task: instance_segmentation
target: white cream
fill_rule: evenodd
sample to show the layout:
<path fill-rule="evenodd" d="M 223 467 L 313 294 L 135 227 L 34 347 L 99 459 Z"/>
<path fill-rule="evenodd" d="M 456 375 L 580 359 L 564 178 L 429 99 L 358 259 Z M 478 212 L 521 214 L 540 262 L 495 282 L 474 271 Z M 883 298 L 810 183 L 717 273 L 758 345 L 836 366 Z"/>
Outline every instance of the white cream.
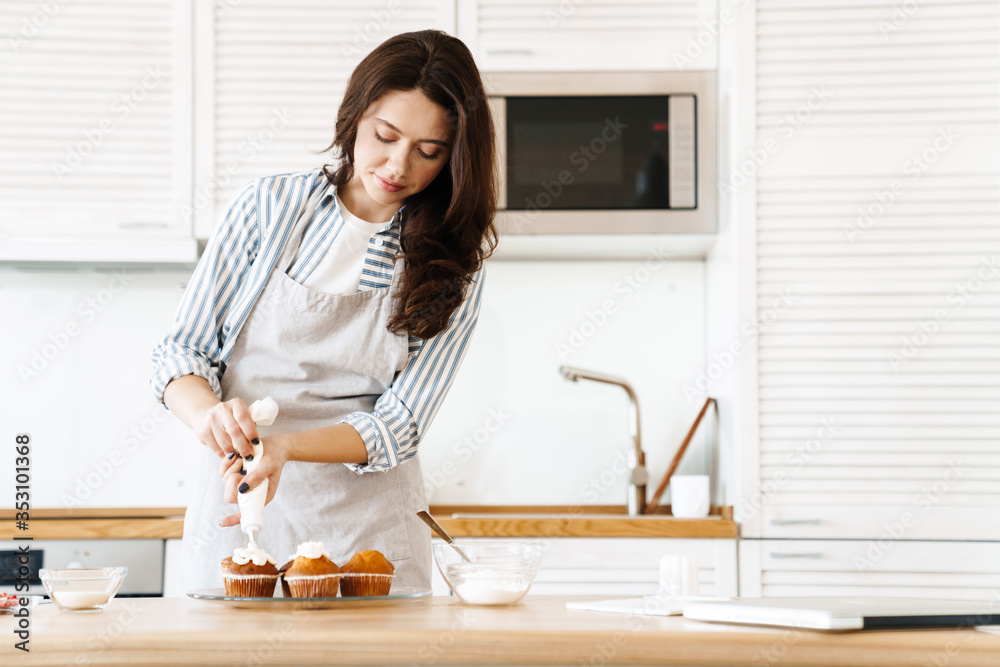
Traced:
<path fill-rule="evenodd" d="M 494 605 L 511 604 L 515 603 L 523 597 L 531 586 L 530 577 L 511 576 L 511 571 L 500 568 L 476 568 L 474 572 L 467 573 L 465 577 L 456 577 L 457 581 L 453 587 L 456 593 L 465 601 L 471 604 Z"/>
<path fill-rule="evenodd" d="M 304 542 L 299 545 L 296 552 L 288 557 L 289 562 L 300 556 L 312 559 L 316 559 L 322 556 L 332 560 L 323 543 L 318 541 Z"/>
<path fill-rule="evenodd" d="M 256 545 L 256 537 L 262 529 L 263 523 L 263 517 L 269 483 L 266 478 L 255 487 L 246 493 L 238 494 L 238 504 L 241 516 L 241 528 L 250 537 L 250 545 L 253 549 Z M 257 425 L 265 426 L 273 424 L 278 412 L 278 406 L 271 396 L 254 402 L 249 409 L 251 417 Z M 263 456 L 263 442 L 252 446 L 253 452 L 253 460 L 244 462 L 244 466 L 248 474 L 254 471 Z"/>
<path fill-rule="evenodd" d="M 477 580 L 473 579 L 462 582 L 456 586 L 456 593 L 464 600 L 469 603 L 486 605 L 497 604 L 513 604 L 522 598 L 530 586 L 528 582 L 496 579 Z"/>
<path fill-rule="evenodd" d="M 85 609 L 98 607 L 107 603 L 110 596 L 108 592 L 102 591 L 54 591 L 50 593 L 50 597 L 54 597 L 62 606 L 71 609 Z"/>
<path fill-rule="evenodd" d="M 262 566 L 268 563 L 276 565 L 276 561 L 265 551 L 261 547 L 251 548 L 246 548 L 236 547 L 232 557 L 233 562 L 240 565 L 244 565 L 251 561 L 258 566 Z"/>

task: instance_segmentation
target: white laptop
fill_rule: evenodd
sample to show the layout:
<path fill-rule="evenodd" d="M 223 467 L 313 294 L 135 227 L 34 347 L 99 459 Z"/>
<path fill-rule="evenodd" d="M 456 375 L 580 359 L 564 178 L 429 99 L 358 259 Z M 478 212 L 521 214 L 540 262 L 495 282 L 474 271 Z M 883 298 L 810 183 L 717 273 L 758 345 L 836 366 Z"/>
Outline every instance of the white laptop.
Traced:
<path fill-rule="evenodd" d="M 684 618 L 703 621 L 787 627 L 829 631 L 918 628 L 953 628 L 1000 624 L 1000 602 L 992 602 L 860 596 L 856 597 L 764 598 L 737 598 L 727 601 L 703 602 L 689 602 L 683 606 Z"/>

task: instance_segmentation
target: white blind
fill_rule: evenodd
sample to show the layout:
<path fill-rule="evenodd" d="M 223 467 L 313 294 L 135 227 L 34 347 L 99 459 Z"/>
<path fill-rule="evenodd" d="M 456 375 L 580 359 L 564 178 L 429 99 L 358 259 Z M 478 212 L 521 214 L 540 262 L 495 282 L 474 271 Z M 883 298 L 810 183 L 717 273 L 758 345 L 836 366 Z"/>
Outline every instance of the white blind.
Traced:
<path fill-rule="evenodd" d="M 763 159 L 757 182 L 759 319 L 764 322 L 759 340 L 760 456 L 765 503 L 776 506 L 884 505 L 912 509 L 916 495 L 932 488 L 934 506 L 1000 505 L 1000 160 L 997 149 L 1000 132 L 1000 6 L 995 2 L 920 2 L 761 0 L 757 1 L 758 137 Z M 961 474 L 947 472 L 957 460 Z"/>
<path fill-rule="evenodd" d="M 214 15 L 198 17 L 215 25 L 207 41 L 196 44 L 196 52 L 214 51 L 214 67 L 200 73 L 212 81 L 199 84 L 200 103 L 196 134 L 204 140 L 211 135 L 212 154 L 205 156 L 196 172 L 195 201 L 214 198 L 214 207 L 205 207 L 212 215 L 198 217 L 199 236 L 204 236 L 218 220 L 236 188 L 249 179 L 258 176 L 310 168 L 328 162 L 328 154 L 316 154 L 332 142 L 336 116 L 349 75 L 364 56 L 391 35 L 430 28 L 453 31 L 453 11 L 448 3 L 426 0 L 387 3 L 383 0 L 296 0 L 293 4 L 276 0 L 243 0 L 237 4 L 226 0 L 216 0 Z"/>
<path fill-rule="evenodd" d="M 586 1 L 548 0 L 460 0 L 460 10 L 466 9 L 472 18 L 469 38 L 477 42 L 476 55 L 488 69 L 502 69 L 505 64 L 515 69 L 557 70 L 654 69 L 695 69 L 716 67 L 716 38 L 711 25 L 716 3 L 696 0 L 590 0 Z"/>
<path fill-rule="evenodd" d="M 9 1 L 0 4 L 0 100 L 0 232 L 8 234 L 83 233 L 129 234 L 134 231 L 188 235 L 178 211 L 184 185 L 178 182 L 178 156 L 189 150 L 183 131 L 185 119 L 175 112 L 175 91 L 189 85 L 186 71 L 177 72 L 175 63 L 185 61 L 183 32 L 189 28 L 179 22 L 179 5 L 169 0 L 136 3 L 125 0 L 78 0 L 66 3 Z"/>

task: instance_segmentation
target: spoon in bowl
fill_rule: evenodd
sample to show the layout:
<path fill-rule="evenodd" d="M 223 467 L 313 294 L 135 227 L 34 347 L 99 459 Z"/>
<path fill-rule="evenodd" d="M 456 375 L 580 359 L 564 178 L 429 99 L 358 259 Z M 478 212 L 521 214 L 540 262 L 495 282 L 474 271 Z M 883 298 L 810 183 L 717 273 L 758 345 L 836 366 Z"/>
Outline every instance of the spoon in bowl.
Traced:
<path fill-rule="evenodd" d="M 417 516 L 429 526 L 436 534 L 447 542 L 462 558 L 465 562 L 472 563 L 471 559 L 455 544 L 453 538 L 431 517 L 427 511 L 418 511 Z"/>

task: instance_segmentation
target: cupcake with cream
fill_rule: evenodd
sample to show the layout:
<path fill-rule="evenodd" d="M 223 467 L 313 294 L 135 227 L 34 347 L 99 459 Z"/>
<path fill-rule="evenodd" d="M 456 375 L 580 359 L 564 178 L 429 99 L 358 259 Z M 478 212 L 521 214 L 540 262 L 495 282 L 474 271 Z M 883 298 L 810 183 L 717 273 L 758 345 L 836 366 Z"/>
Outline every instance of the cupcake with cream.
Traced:
<path fill-rule="evenodd" d="M 394 574 L 394 566 L 381 552 L 374 550 L 367 550 L 356 553 L 342 568 L 341 594 L 346 597 L 384 596 L 389 594 Z"/>
<path fill-rule="evenodd" d="M 225 558 L 221 563 L 225 592 L 226 596 L 249 597 L 273 597 L 279 574 L 275 561 L 269 554 L 259 547 L 253 548 L 235 548 L 233 556 Z"/>
<path fill-rule="evenodd" d="M 337 597 L 341 570 L 332 560 L 322 542 L 302 542 L 295 553 L 289 556 L 289 562 L 281 567 L 283 593 L 288 597 L 304 598 L 309 597 Z"/>

